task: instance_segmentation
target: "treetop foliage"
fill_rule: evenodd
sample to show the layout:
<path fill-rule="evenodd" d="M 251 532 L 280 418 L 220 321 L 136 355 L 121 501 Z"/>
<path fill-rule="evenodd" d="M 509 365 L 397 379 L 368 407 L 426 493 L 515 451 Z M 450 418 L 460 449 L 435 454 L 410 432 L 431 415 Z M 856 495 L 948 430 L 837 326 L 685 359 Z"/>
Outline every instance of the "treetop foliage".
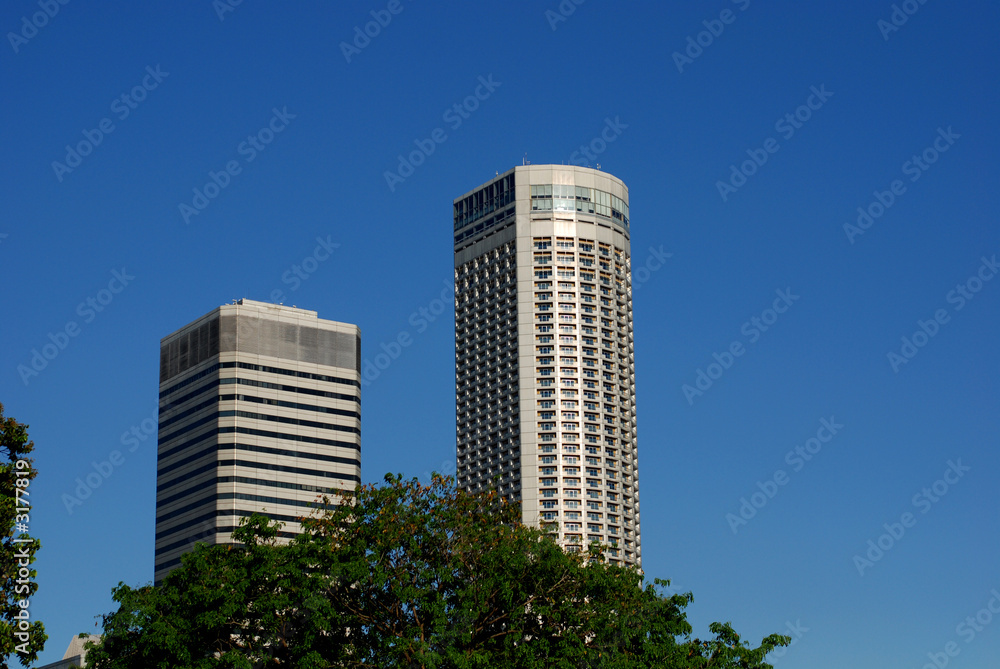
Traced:
<path fill-rule="evenodd" d="M 286 545 L 276 541 L 277 525 L 259 515 L 245 521 L 233 536 L 240 545 L 199 546 L 158 586 L 130 587 L 120 583 L 113 593 L 119 609 L 103 617 L 103 639 L 91 650 L 86 662 L 92 669 L 126 669 L 228 667 L 364 668 L 413 667 L 468 669 L 503 667 L 639 669 L 647 667 L 766 669 L 765 654 L 790 639 L 771 634 L 756 649 L 746 645 L 728 624 L 713 623 L 709 640 L 693 639 L 684 611 L 692 595 L 660 595 L 660 580 L 648 584 L 638 570 L 609 564 L 598 549 L 578 554 L 564 553 L 544 531 L 521 525 L 519 508 L 493 491 L 478 496 L 456 490 L 452 480 L 435 475 L 429 484 L 388 475 L 384 485 L 361 485 L 336 509 L 319 512 L 304 521 L 304 533 Z"/>
<path fill-rule="evenodd" d="M 8 669 L 8 658 L 16 653 L 21 665 L 27 667 L 36 660 L 47 638 L 42 622 L 31 619 L 30 598 L 37 592 L 36 570 L 31 567 L 41 544 L 26 531 L 30 520 L 30 483 L 36 476 L 33 459 L 28 457 L 35 447 L 27 433 L 28 426 L 4 415 L 4 405 L 0 402 L 0 531 L 0 593 L 0 669 Z"/>

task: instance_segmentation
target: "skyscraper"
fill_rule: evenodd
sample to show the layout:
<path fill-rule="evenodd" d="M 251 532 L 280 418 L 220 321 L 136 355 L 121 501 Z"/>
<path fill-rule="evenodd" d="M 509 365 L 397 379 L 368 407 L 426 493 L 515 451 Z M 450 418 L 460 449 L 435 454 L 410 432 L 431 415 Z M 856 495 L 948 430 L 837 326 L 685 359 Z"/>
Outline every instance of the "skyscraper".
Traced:
<path fill-rule="evenodd" d="M 574 552 L 596 540 L 608 545 L 610 561 L 641 567 L 630 258 L 628 190 L 622 181 L 602 171 L 574 166 L 532 165 L 517 167 L 454 200 L 456 308 L 457 472 L 459 488 L 474 491 L 496 484 L 502 493 L 521 502 L 523 522 L 534 525 L 552 523 L 560 544 Z"/>
<path fill-rule="evenodd" d="M 154 579 L 158 583 L 197 542 L 227 543 L 240 520 L 257 511 L 284 523 L 280 536 L 286 540 L 301 530 L 297 518 L 308 515 L 318 498 L 326 494 L 337 504 L 340 492 L 360 484 L 360 334 L 358 326 L 319 319 L 317 312 L 247 300 L 219 307 L 161 340 L 155 558 Z"/>

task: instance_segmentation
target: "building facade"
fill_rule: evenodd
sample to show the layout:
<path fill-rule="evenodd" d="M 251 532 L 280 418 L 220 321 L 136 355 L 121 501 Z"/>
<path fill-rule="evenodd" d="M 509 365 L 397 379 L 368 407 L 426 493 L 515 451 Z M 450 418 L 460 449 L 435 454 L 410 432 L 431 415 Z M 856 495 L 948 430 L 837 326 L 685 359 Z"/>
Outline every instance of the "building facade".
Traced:
<path fill-rule="evenodd" d="M 87 653 L 84 646 L 88 641 L 92 641 L 97 642 L 101 637 L 94 635 L 89 635 L 85 637 L 76 636 L 72 638 L 62 660 L 39 667 L 38 669 L 73 669 L 77 667 L 86 667 L 86 657 Z"/>
<path fill-rule="evenodd" d="M 257 512 L 284 523 L 279 536 L 288 540 L 300 531 L 299 517 L 307 516 L 324 495 L 336 505 L 343 490 L 353 490 L 360 481 L 360 330 L 354 325 L 319 319 L 317 312 L 247 300 L 219 307 L 161 340 L 154 581 L 159 582 L 197 542 L 228 543 L 241 519 Z"/>
<path fill-rule="evenodd" d="M 609 546 L 607 556 L 612 562 L 641 567 L 628 193 L 623 181 L 598 170 L 573 166 L 529 165 L 515 168 L 454 200 L 456 311 L 457 473 L 459 487 L 473 492 L 496 484 L 504 495 L 521 503 L 523 523 L 551 528 L 567 551 L 579 551 L 594 540 Z"/>

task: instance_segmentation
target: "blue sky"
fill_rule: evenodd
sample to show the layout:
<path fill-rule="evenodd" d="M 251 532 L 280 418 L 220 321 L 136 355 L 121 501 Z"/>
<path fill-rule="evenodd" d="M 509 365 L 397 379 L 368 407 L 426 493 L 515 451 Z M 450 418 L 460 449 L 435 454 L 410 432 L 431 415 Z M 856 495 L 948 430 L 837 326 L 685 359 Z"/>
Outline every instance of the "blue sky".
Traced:
<path fill-rule="evenodd" d="M 1000 279 L 992 280 L 999 251 L 997 5 L 988 2 L 814 3 L 715 0 L 680 7 L 649 2 L 367 3 L 297 3 L 279 8 L 263 2 L 55 3 L 13 0 L 0 8 L 4 209 L 0 230 L 0 263 L 6 318 L 0 328 L 0 396 L 8 414 L 31 425 L 39 474 L 32 486 L 31 530 L 43 540 L 33 612 L 51 634 L 43 662 L 59 660 L 72 635 L 94 628 L 116 583 L 142 584 L 152 578 L 155 489 L 155 417 L 159 338 L 233 298 L 285 301 L 361 327 L 367 360 L 405 331 L 413 341 L 363 392 L 363 479 L 377 482 L 389 470 L 415 476 L 454 469 L 453 312 L 423 319 L 452 277 L 451 200 L 520 162 L 598 164 L 630 187 L 634 267 L 662 265 L 635 283 L 634 308 L 644 570 L 696 595 L 689 615 L 699 635 L 720 618 L 751 639 L 791 629 L 796 643 L 774 662 L 777 667 L 922 667 L 936 657 L 954 667 L 993 667 L 1000 652 L 1000 623 L 987 606 L 1000 607 L 1000 520 L 997 494 Z M 66 503 L 94 466 L 108 473 L 80 504 Z M 421 163 L 398 180 L 400 157 L 421 150 Z M 459 116 L 452 110 L 479 89 L 477 108 Z M 343 48 L 381 16 L 375 36 Z"/>

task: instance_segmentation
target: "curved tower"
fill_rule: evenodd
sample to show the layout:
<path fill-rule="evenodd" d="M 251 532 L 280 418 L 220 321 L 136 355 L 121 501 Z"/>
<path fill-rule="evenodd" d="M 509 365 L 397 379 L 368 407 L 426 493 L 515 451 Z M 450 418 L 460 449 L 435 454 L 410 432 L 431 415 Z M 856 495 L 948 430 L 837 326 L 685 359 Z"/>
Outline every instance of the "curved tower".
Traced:
<path fill-rule="evenodd" d="M 628 189 L 621 180 L 598 170 L 574 166 L 530 165 L 517 167 L 454 200 L 456 308 L 457 465 L 458 487 L 474 491 L 497 483 L 502 493 L 520 502 L 525 524 L 549 526 L 567 550 L 578 551 L 594 540 L 609 546 L 608 557 L 613 562 L 641 567 L 630 258 Z"/>

